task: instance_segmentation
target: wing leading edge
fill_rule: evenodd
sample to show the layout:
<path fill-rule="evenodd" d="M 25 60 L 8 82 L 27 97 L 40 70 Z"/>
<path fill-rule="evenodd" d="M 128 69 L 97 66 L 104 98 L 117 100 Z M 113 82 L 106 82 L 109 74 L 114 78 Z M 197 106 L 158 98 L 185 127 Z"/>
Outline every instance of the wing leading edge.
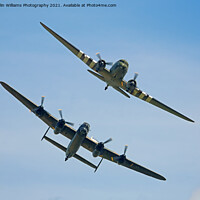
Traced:
<path fill-rule="evenodd" d="M 136 97 L 153 105 L 166 111 L 183 119 L 191 122 L 193 122 L 195 121 L 178 112 L 166 105 L 162 103 L 146 93 L 142 91 L 138 88 L 136 88 L 132 91 L 130 92 L 128 92 L 132 95 Z M 125 90 L 126 90 L 126 86 L 127 82 L 126 81 L 122 81 L 121 86 L 122 89 Z"/>
<path fill-rule="evenodd" d="M 7 84 L 1 81 L 0 84 L 11 94 L 16 98 L 30 110 L 32 110 L 38 107 L 38 106 L 28 99 L 15 90 Z"/>
<path fill-rule="evenodd" d="M 11 94 L 17 99 L 24 105 L 32 112 L 35 111 L 33 110 L 37 108 L 40 106 L 38 106 L 34 103 L 25 97 L 10 86 L 7 84 L 3 82 L 0 82 L 1 85 Z M 39 117 L 42 121 L 52 128 L 54 129 L 55 125 L 58 121 L 58 120 L 49 113 L 48 112 L 44 110 L 43 116 L 41 117 Z"/>
<path fill-rule="evenodd" d="M 150 170 L 128 159 L 124 159 L 126 160 L 121 164 L 120 165 L 130 169 L 141 173 L 154 178 L 161 180 L 166 180 L 166 178 L 161 175 Z M 114 159 L 116 157 L 120 156 L 120 155 L 106 148 L 104 148 L 104 149 L 101 156 L 99 157 L 101 157 L 112 162 L 117 163 Z M 90 138 L 86 137 L 82 144 L 83 147 L 92 152 L 93 152 L 97 143 L 96 143 Z"/>
<path fill-rule="evenodd" d="M 75 55 L 80 59 L 92 69 L 94 69 L 94 65 L 95 66 L 97 62 L 91 58 L 83 52 L 82 51 L 78 49 L 70 43 L 56 33 L 51 29 L 42 23 L 40 22 L 41 25 L 52 35 L 66 47 Z"/>

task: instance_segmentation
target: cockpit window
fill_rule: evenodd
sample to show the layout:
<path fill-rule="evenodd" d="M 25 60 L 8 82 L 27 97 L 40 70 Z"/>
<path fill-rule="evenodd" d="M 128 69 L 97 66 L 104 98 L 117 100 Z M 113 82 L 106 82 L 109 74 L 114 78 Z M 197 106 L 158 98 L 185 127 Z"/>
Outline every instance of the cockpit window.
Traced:
<path fill-rule="evenodd" d="M 119 61 L 127 65 L 128 67 L 128 62 L 122 59 L 122 60 Z"/>
<path fill-rule="evenodd" d="M 85 122 L 80 126 L 86 127 L 88 130 L 89 132 L 90 126 L 87 122 Z"/>

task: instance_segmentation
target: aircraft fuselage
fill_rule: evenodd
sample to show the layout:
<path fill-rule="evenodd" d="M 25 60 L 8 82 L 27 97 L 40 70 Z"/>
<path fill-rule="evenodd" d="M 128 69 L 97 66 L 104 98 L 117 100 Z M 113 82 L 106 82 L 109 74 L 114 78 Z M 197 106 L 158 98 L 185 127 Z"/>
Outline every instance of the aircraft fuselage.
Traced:
<path fill-rule="evenodd" d="M 112 74 L 113 78 L 119 79 L 122 80 L 126 74 L 128 70 L 128 62 L 122 59 L 118 61 L 111 67 L 110 72 Z"/>
<path fill-rule="evenodd" d="M 104 78 L 106 83 L 111 86 L 118 87 L 120 86 L 121 82 L 126 74 L 128 70 L 128 62 L 122 59 L 114 63 L 110 70 L 99 71 L 99 72 Z"/>
<path fill-rule="evenodd" d="M 89 129 L 90 125 L 88 123 L 84 122 L 79 128 L 74 136 L 70 142 L 67 148 L 66 153 L 66 161 L 69 158 L 74 156 L 80 147 L 83 141 L 86 137 L 89 131 Z"/>

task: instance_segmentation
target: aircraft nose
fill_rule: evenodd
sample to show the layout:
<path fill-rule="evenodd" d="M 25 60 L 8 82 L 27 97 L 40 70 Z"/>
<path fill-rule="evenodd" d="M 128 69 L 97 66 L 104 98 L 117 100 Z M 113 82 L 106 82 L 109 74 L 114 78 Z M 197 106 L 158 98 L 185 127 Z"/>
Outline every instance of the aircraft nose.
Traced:
<path fill-rule="evenodd" d="M 120 62 L 120 68 L 126 68 L 126 64 L 124 62 Z"/>
<path fill-rule="evenodd" d="M 125 71 L 127 67 L 125 64 L 122 64 L 120 67 L 121 70 Z"/>
<path fill-rule="evenodd" d="M 88 130 L 87 129 L 86 127 L 82 127 L 80 130 L 81 134 L 86 135 L 87 135 Z"/>

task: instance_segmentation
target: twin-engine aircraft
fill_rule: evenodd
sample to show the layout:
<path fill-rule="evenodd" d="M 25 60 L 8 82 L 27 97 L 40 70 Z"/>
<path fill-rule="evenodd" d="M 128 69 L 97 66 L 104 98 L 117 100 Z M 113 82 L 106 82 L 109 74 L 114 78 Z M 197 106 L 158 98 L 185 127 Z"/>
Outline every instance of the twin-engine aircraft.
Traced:
<path fill-rule="evenodd" d="M 76 130 L 66 124 L 73 125 L 73 123 L 65 121 L 63 118 L 61 109 L 59 111 L 61 119 L 59 120 L 54 117 L 48 112 L 44 109 L 43 105 L 44 101 L 44 96 L 41 100 L 41 105 L 39 106 L 35 104 L 15 90 L 7 84 L 3 82 L 0 82 L 3 87 L 11 94 L 23 104 L 32 112 L 38 117 L 45 123 L 49 126 L 42 138 L 49 142 L 60 149 L 65 152 L 65 160 L 67 160 L 72 157 L 73 157 L 93 168 L 97 170 L 103 159 L 106 159 L 112 162 L 116 163 L 120 165 L 136 171 L 152 177 L 161 180 L 166 180 L 164 177 L 146 168 L 141 166 L 126 158 L 127 145 L 124 149 L 124 153 L 120 155 L 104 147 L 104 145 L 112 140 L 111 138 L 103 142 L 99 142 L 93 138 L 89 138 L 87 135 L 90 129 L 90 125 L 85 122 Z M 55 134 L 61 134 L 71 140 L 67 148 L 48 137 L 46 135 L 50 128 L 52 128 Z M 91 152 L 94 157 L 100 157 L 102 158 L 97 166 L 87 160 L 79 155 L 77 153 L 81 145 L 83 147 Z"/>
<path fill-rule="evenodd" d="M 105 88 L 106 91 L 109 86 L 111 86 L 112 87 L 125 96 L 129 98 L 131 97 L 126 93 L 128 93 L 136 97 L 162 109 L 181 118 L 191 122 L 195 122 L 193 120 L 187 117 L 171 108 L 160 102 L 151 96 L 140 90 L 137 86 L 136 77 L 137 79 L 138 73 L 135 73 L 134 78 L 130 80 L 127 82 L 123 79 L 126 74 L 128 70 L 128 63 L 126 60 L 122 59 L 113 64 L 102 59 L 99 53 L 96 54 L 99 60 L 97 61 L 96 61 L 74 46 L 60 36 L 52 30 L 42 23 L 40 22 L 43 27 L 58 40 L 74 54 L 93 70 L 94 71 L 88 70 L 88 72 L 89 72 L 93 75 L 107 84 Z M 106 65 L 110 65 L 112 66 L 109 71 L 106 67 Z"/>

